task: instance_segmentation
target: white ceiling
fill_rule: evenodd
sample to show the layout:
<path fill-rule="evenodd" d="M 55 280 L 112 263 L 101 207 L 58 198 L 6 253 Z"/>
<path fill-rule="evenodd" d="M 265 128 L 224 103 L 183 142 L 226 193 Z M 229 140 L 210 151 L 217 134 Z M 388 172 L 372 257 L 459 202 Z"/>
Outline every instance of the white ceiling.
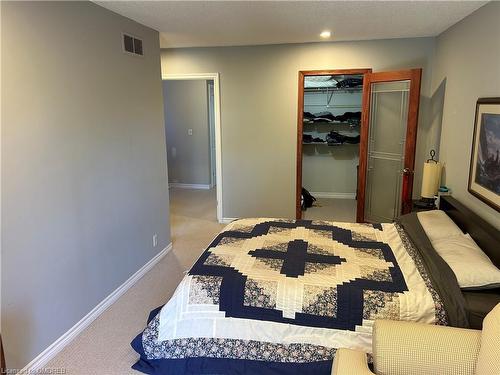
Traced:
<path fill-rule="evenodd" d="M 94 1 L 102 6 L 161 32 L 160 40 L 162 48 L 182 47 L 225 46 L 314 42 L 320 41 L 319 33 L 323 30 L 332 30 L 332 41 L 364 40 L 415 37 L 436 36 L 487 2 L 484 1 L 239 1 Z"/>

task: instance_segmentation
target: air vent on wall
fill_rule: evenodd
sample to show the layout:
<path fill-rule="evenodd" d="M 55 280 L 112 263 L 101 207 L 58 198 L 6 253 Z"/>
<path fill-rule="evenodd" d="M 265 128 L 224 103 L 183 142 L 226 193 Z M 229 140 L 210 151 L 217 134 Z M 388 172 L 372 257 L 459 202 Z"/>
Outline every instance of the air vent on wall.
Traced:
<path fill-rule="evenodd" d="M 133 54 L 142 56 L 143 54 L 143 44 L 142 39 L 137 38 L 128 34 L 123 34 L 123 48 L 125 52 Z"/>

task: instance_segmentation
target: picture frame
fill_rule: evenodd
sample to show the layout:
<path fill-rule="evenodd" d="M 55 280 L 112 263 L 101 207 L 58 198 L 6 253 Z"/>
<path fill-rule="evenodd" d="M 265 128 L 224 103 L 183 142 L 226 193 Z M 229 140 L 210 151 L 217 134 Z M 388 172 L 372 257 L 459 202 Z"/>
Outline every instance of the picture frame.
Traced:
<path fill-rule="evenodd" d="M 473 195 L 496 210 L 500 212 L 500 97 L 494 98 L 481 98 L 477 100 L 476 106 L 472 147 L 471 154 L 469 173 L 468 191 Z"/>

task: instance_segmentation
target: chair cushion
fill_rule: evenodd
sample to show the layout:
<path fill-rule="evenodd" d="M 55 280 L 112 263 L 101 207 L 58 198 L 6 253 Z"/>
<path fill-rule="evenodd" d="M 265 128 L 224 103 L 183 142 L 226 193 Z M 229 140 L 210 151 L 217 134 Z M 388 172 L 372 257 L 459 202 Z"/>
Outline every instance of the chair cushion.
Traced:
<path fill-rule="evenodd" d="M 347 375 L 351 374 L 360 375 L 375 375 L 369 369 L 367 363 L 367 358 L 366 353 L 360 351 L 344 348 L 339 348 L 336 352 L 331 375 Z"/>
<path fill-rule="evenodd" d="M 376 320 L 374 324 L 373 335 L 373 354 L 375 373 L 381 375 L 474 375 L 481 339 L 481 331 L 424 324 L 398 321 Z"/>
<path fill-rule="evenodd" d="M 481 345 L 476 366 L 475 375 L 485 375 L 500 374 L 500 304 L 498 304 L 486 317 L 483 322 L 483 329 L 481 337 Z"/>

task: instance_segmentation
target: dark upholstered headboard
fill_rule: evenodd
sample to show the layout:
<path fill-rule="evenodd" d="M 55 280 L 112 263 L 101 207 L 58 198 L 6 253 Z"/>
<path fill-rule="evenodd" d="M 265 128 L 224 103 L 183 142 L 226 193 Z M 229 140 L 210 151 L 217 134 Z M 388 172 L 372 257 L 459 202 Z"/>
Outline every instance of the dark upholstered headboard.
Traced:
<path fill-rule="evenodd" d="M 468 233 L 488 256 L 495 265 L 500 268 L 500 231 L 480 217 L 454 198 L 450 196 L 445 196 L 440 198 L 440 209 L 446 212 L 446 213 L 460 228 L 463 232 Z"/>

